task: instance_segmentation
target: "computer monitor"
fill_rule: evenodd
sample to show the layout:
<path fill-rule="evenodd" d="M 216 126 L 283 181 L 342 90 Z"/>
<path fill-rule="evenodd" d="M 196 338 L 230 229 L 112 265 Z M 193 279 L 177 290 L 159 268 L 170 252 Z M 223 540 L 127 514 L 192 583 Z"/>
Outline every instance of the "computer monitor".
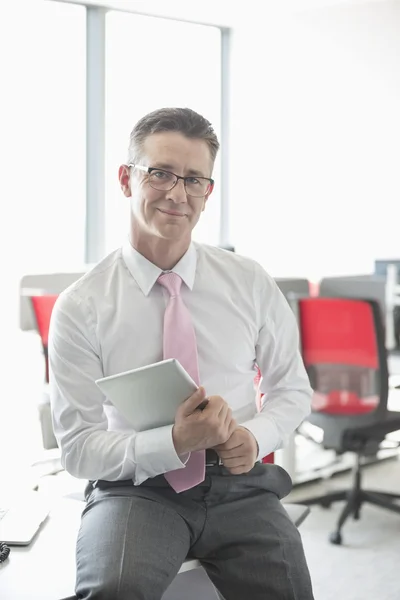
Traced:
<path fill-rule="evenodd" d="M 386 278 L 387 274 L 387 269 L 388 265 L 395 265 L 397 268 L 397 280 L 400 284 L 400 259 L 379 259 L 375 261 L 375 275 L 382 276 Z"/>

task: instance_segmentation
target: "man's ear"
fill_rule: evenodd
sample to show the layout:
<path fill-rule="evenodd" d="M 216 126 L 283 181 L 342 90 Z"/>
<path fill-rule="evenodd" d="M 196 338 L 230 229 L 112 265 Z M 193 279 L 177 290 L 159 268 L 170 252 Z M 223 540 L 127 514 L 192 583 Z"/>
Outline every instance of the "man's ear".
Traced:
<path fill-rule="evenodd" d="M 120 165 L 118 175 L 121 188 L 123 192 L 126 197 L 131 197 L 132 193 L 131 194 L 130 177 L 130 170 L 128 166 L 126 165 Z"/>
<path fill-rule="evenodd" d="M 207 193 L 204 198 L 204 201 L 202 211 L 206 210 L 205 209 L 206 203 L 214 188 L 214 184 L 211 184 L 209 190 Z"/>

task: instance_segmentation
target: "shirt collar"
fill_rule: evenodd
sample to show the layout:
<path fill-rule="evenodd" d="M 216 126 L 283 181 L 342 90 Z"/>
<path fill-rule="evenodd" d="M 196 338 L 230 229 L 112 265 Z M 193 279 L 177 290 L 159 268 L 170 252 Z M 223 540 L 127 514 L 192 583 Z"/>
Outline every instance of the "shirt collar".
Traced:
<path fill-rule="evenodd" d="M 155 283 L 163 271 L 151 262 L 136 250 L 132 246 L 128 238 L 122 247 L 122 257 L 128 269 L 140 288 L 144 295 L 148 296 Z M 193 241 L 184 255 L 171 271 L 179 275 L 188 288 L 192 291 L 194 284 L 197 262 L 197 253 Z"/>

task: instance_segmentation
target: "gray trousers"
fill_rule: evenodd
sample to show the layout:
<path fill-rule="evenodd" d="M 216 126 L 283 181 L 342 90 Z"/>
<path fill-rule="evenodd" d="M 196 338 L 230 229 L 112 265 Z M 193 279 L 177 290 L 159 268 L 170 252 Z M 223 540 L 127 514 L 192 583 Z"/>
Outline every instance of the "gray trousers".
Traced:
<path fill-rule="evenodd" d="M 232 475 L 223 467 L 207 468 L 205 481 L 191 490 L 178 494 L 170 487 L 163 476 L 148 480 L 140 486 L 100 483 L 98 487 L 89 489 L 77 542 L 77 571 L 76 594 L 78 599 L 115 600 L 159 600 L 178 572 L 186 557 L 197 558 L 220 593 L 228 600 L 313 600 L 312 587 L 299 532 L 279 500 L 290 492 L 292 485 L 290 477 L 280 466 L 258 463 L 248 474 Z"/>

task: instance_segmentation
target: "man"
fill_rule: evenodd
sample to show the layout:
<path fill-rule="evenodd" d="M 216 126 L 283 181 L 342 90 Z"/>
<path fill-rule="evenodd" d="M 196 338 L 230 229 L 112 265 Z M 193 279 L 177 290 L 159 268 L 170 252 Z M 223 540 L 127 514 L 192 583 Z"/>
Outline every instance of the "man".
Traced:
<path fill-rule="evenodd" d="M 312 600 L 313 594 L 300 536 L 279 500 L 291 491 L 290 477 L 280 466 L 260 463 L 261 459 L 281 446 L 309 412 L 312 391 L 299 353 L 297 326 L 291 310 L 271 277 L 254 261 L 218 248 L 192 243 L 191 234 L 213 191 L 212 171 L 219 143 L 210 123 L 191 109 L 165 108 L 146 115 L 136 125 L 131 135 L 128 161 L 118 169 L 121 188 L 131 207 L 129 239 L 59 297 L 53 312 L 50 336 L 51 394 L 54 428 L 67 472 L 90 481 L 77 544 L 77 597 L 81 599 L 159 600 L 188 555 L 198 558 L 225 600 Z M 173 425 L 138 433 L 134 431 L 93 383 L 99 378 L 172 357 L 177 358 L 201 386 L 179 409 Z M 260 367 L 265 401 L 261 411 L 257 413 L 253 380 L 256 364 Z"/>

